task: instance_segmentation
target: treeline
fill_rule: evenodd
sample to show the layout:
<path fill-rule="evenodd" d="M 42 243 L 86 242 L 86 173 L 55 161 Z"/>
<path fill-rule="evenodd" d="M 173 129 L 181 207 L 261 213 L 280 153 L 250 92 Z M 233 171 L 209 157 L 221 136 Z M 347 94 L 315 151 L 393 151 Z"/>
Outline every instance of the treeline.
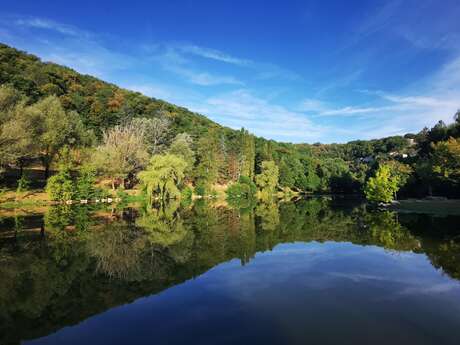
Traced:
<path fill-rule="evenodd" d="M 344 144 L 299 144 L 281 143 L 256 137 L 244 129 L 234 130 L 219 125 L 203 116 L 160 100 L 141 95 L 52 63 L 43 63 L 36 57 L 0 44 L 0 168 L 5 171 L 16 169 L 20 170 L 18 188 L 27 184 L 27 177 L 22 174 L 23 168 L 38 162 L 42 164 L 47 178 L 51 169 L 59 171 L 50 183 L 60 188 L 55 197 L 79 192 L 82 197 L 96 192 L 88 187 L 98 180 L 106 180 L 108 186 L 129 188 L 141 181 L 144 188 L 164 196 L 175 196 L 190 187 L 199 195 L 211 194 L 216 185 L 238 184 L 233 190 L 237 196 L 254 190 L 254 182 L 260 187 L 269 180 L 269 192 L 281 191 L 335 193 L 363 193 L 366 183 L 382 163 L 390 162 L 404 178 L 400 195 L 440 193 L 451 196 L 459 195 L 458 156 L 459 118 L 450 126 L 440 123 L 430 130 L 425 129 L 419 133 L 368 141 L 355 141 Z"/>

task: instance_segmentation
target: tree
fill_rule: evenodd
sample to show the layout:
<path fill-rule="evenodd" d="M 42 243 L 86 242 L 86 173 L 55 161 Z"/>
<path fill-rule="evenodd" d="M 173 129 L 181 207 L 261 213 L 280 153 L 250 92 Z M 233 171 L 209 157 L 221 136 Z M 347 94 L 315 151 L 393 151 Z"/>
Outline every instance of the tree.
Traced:
<path fill-rule="evenodd" d="M 240 172 L 242 176 L 246 176 L 252 179 L 254 177 L 255 155 L 255 144 L 253 135 L 249 134 L 249 132 L 243 128 L 242 128 L 240 132 L 240 165 L 241 167 Z"/>
<path fill-rule="evenodd" d="M 24 115 L 25 99 L 17 90 L 7 86 L 0 86 L 0 169 L 10 164 L 19 163 L 22 177 L 22 167 L 26 157 L 32 156 L 33 152 L 32 147 L 33 139 L 29 132 L 28 124 Z"/>
<path fill-rule="evenodd" d="M 156 154 L 161 153 L 164 149 L 168 140 L 169 128 L 169 121 L 163 117 L 150 119 L 149 118 L 141 117 L 141 118 L 133 118 L 129 124 L 135 128 L 139 132 L 137 133 L 142 133 L 147 149 L 150 154 Z"/>
<path fill-rule="evenodd" d="M 227 199 L 230 203 L 234 205 L 241 206 L 242 201 L 252 201 L 254 198 L 257 191 L 257 188 L 253 181 L 247 176 L 241 176 L 237 182 L 230 184 L 226 191 Z"/>
<path fill-rule="evenodd" d="M 297 157 L 292 154 L 288 153 L 280 160 L 279 166 L 279 179 L 280 185 L 284 187 L 296 188 L 304 191 L 306 182 L 305 168 Z"/>
<path fill-rule="evenodd" d="M 269 161 L 273 160 L 273 154 L 272 143 L 271 141 L 267 141 L 260 138 L 256 140 L 256 147 L 255 168 L 255 173 L 260 173 L 261 169 L 261 165 L 263 161 Z"/>
<path fill-rule="evenodd" d="M 429 158 L 423 158 L 418 160 L 416 165 L 415 168 L 415 173 L 421 182 L 423 186 L 426 186 L 428 195 L 432 195 L 433 188 L 432 187 L 434 181 L 435 181 L 436 177 L 433 171 L 433 167 L 432 162 Z"/>
<path fill-rule="evenodd" d="M 178 186 L 184 178 L 184 172 L 187 166 L 185 160 L 180 157 L 170 154 L 162 154 L 153 156 L 147 169 L 139 173 L 138 176 L 143 186 L 150 204 L 152 204 L 155 195 L 159 196 L 160 200 L 164 201 L 170 199 L 178 198 L 180 196 L 180 192 Z"/>
<path fill-rule="evenodd" d="M 279 182 L 281 186 L 286 187 L 293 187 L 295 183 L 296 173 L 288 163 L 286 157 L 283 157 L 280 162 L 279 165 Z"/>
<path fill-rule="evenodd" d="M 407 164 L 405 164 L 395 160 L 391 160 L 385 163 L 389 168 L 391 172 L 392 176 L 396 176 L 397 177 L 398 185 L 398 189 L 402 188 L 407 182 L 411 176 L 413 169 Z"/>
<path fill-rule="evenodd" d="M 211 186 L 217 182 L 219 169 L 222 164 L 222 160 L 217 132 L 215 130 L 211 130 L 199 139 L 197 146 L 197 164 L 194 171 L 195 175 L 195 184 L 199 189 L 203 189 L 206 194 L 211 188 Z"/>
<path fill-rule="evenodd" d="M 137 126 L 129 123 L 123 126 L 117 126 L 103 133 L 103 144 L 97 148 L 94 158 L 94 163 L 98 171 L 111 178 L 112 184 L 112 188 L 115 189 L 115 181 L 120 178 L 123 183 L 129 174 L 133 174 L 143 168 L 148 161 L 149 156 L 144 138 L 144 132 Z"/>
<path fill-rule="evenodd" d="M 387 203 L 392 201 L 396 192 L 397 192 L 399 188 L 399 184 L 398 177 L 391 174 L 390 166 L 381 164 L 376 172 L 375 177 L 371 177 L 367 182 L 365 188 L 365 194 L 367 199 L 372 202 L 383 202 Z"/>
<path fill-rule="evenodd" d="M 441 120 L 429 131 L 429 140 L 432 142 L 437 142 L 442 141 L 447 139 L 447 135 L 448 129 L 446 124 Z"/>
<path fill-rule="evenodd" d="M 460 139 L 449 138 L 447 141 L 442 141 L 432 145 L 433 152 L 432 157 L 433 168 L 433 172 L 443 179 L 449 180 L 453 182 L 460 183 Z"/>
<path fill-rule="evenodd" d="M 263 199 L 267 199 L 272 197 L 276 190 L 278 184 L 279 176 L 279 170 L 274 161 L 263 161 L 261 165 L 261 173 L 256 176 L 256 184 L 260 191 L 260 197 Z"/>
<path fill-rule="evenodd" d="M 193 168 L 195 161 L 195 154 L 191 147 L 193 141 L 190 135 L 186 133 L 180 133 L 175 137 L 170 146 L 168 151 L 169 153 L 180 157 L 186 161 L 187 167 L 185 172 L 186 174 L 190 173 Z"/>
<path fill-rule="evenodd" d="M 47 182 L 46 190 L 51 200 L 56 201 L 61 201 L 73 200 L 75 193 L 75 185 L 71 175 L 69 169 L 63 167 L 58 173 L 50 177 Z"/>
<path fill-rule="evenodd" d="M 86 130 L 79 116 L 76 112 L 65 112 L 58 98 L 54 96 L 49 96 L 29 107 L 25 110 L 28 118 L 29 134 L 34 141 L 34 144 L 37 154 L 40 158 L 45 168 L 45 177 L 49 177 L 49 171 L 51 164 L 61 148 L 66 145 L 70 147 L 76 147 L 91 144 L 93 137 L 91 132 Z"/>

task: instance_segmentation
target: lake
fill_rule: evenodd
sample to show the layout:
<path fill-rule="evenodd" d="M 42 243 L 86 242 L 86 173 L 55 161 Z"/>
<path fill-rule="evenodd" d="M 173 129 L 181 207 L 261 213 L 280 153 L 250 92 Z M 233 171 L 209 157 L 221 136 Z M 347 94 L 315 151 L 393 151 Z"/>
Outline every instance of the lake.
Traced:
<path fill-rule="evenodd" d="M 115 209 L 86 206 L 55 206 L 40 213 L 28 215 L 18 210 L 0 218 L 0 344 L 333 344 L 459 344 L 460 337 L 460 217 L 388 212 L 368 210 L 360 200 L 338 197 L 319 197 L 299 201 L 230 207 L 223 205 L 212 205 L 200 200 L 191 205 L 172 203 L 156 208 L 119 206 Z"/>

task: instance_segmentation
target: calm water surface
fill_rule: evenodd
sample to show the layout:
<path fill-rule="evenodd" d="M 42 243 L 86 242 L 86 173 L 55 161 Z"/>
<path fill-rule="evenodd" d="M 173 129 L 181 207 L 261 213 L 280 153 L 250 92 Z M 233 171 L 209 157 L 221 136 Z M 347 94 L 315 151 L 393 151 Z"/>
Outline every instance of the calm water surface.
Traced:
<path fill-rule="evenodd" d="M 2 217 L 0 224 L 0 344 L 330 344 L 460 344 L 460 218 L 370 211 L 358 202 L 339 198 L 319 198 L 279 204 L 261 204 L 239 209 L 197 203 L 191 206 L 173 204 L 157 209 L 134 208 L 97 210 L 85 207 L 55 207 L 42 215 Z"/>

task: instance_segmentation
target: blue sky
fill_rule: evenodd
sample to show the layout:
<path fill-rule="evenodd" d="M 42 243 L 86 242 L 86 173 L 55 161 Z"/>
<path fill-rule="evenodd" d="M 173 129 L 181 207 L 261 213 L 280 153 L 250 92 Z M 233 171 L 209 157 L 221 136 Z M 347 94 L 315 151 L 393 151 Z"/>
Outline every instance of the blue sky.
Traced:
<path fill-rule="evenodd" d="M 431 126 L 439 120 L 450 122 L 460 105 L 460 0 L 316 1 L 137 1 L 66 1 L 40 0 L 28 1 L 16 0 L 3 2 L 0 14 L 0 41 L 37 55 L 46 61 L 52 61 L 154 97 L 163 99 L 201 113 L 222 124 L 235 128 L 245 127 L 257 135 L 284 141 L 299 142 L 344 142 L 355 139 L 367 139 L 418 131 L 425 126 Z"/>

